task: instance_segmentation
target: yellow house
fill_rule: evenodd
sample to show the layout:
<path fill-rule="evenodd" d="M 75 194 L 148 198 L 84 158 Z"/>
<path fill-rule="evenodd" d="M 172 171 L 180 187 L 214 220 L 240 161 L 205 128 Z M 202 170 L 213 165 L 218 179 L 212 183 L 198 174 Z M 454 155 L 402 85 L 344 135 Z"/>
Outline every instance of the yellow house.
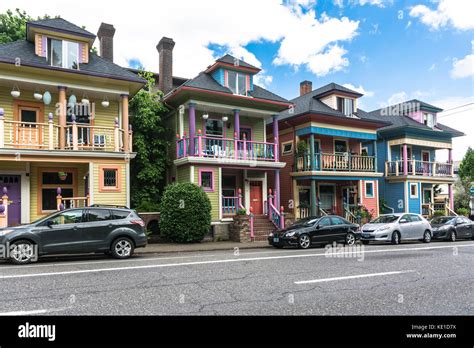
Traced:
<path fill-rule="evenodd" d="M 91 51 L 95 35 L 63 19 L 57 18 L 26 23 L 26 39 L 0 45 L 0 188 L 8 196 L 7 215 L 8 225 L 27 223 L 58 209 L 62 204 L 65 208 L 97 204 L 129 205 L 129 162 L 135 155 L 132 148 L 132 132 L 129 126 L 128 101 L 144 84 L 143 79 L 113 63 L 113 26 L 102 23 L 98 34 L 101 45 L 101 57 Z M 59 191 L 61 201 L 57 201 Z"/>

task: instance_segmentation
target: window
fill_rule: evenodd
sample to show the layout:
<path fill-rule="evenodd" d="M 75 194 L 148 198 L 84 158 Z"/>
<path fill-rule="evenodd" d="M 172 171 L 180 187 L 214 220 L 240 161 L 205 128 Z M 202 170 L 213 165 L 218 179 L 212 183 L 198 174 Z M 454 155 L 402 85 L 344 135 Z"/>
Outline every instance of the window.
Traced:
<path fill-rule="evenodd" d="M 287 142 L 283 142 L 281 145 L 281 149 L 282 155 L 291 155 L 293 152 L 293 141 L 289 141 Z"/>
<path fill-rule="evenodd" d="M 368 147 L 362 147 L 361 150 L 361 156 L 368 156 Z"/>
<path fill-rule="evenodd" d="M 418 198 L 418 184 L 414 183 L 410 183 L 410 198 Z"/>
<path fill-rule="evenodd" d="M 318 224 L 320 226 L 330 226 L 331 224 L 331 222 L 329 218 L 328 217 L 324 217 L 323 219 L 322 217 Z"/>
<path fill-rule="evenodd" d="M 434 127 L 436 122 L 435 121 L 435 115 L 431 113 L 423 113 L 423 123 L 429 127 L 432 128 Z"/>
<path fill-rule="evenodd" d="M 247 74 L 238 73 L 234 71 L 228 70 L 227 71 L 227 86 L 234 94 L 243 95 L 247 95 Z"/>
<path fill-rule="evenodd" d="M 113 210 L 111 211 L 112 215 L 112 219 L 116 220 L 123 219 L 127 218 L 130 214 L 130 212 L 129 211 L 121 210 Z"/>
<path fill-rule="evenodd" d="M 111 215 L 109 210 L 107 209 L 90 209 L 88 212 L 88 221 L 91 222 L 95 222 L 106 221 L 111 219 Z"/>
<path fill-rule="evenodd" d="M 224 129 L 223 122 L 222 120 L 214 119 L 207 119 L 206 122 L 206 135 L 208 136 L 219 137 L 223 137 L 224 135 Z"/>
<path fill-rule="evenodd" d="M 75 197 L 75 179 L 76 171 L 72 169 L 56 168 L 49 168 L 45 169 L 39 169 L 38 176 L 38 187 L 40 191 L 40 196 L 38 200 L 38 214 L 40 215 L 46 212 L 57 211 L 57 188 L 61 187 L 61 196 L 64 198 L 70 198 Z M 71 207 L 71 201 L 65 201 L 64 204 L 66 209 Z M 65 172 L 66 176 L 59 177 L 59 172 Z"/>
<path fill-rule="evenodd" d="M 334 147 L 335 153 L 345 153 L 348 151 L 348 147 L 347 142 L 346 140 L 334 140 Z"/>
<path fill-rule="evenodd" d="M 55 225 L 73 224 L 82 222 L 83 213 L 83 209 L 76 209 L 78 210 L 73 210 L 60 213 L 51 218 L 45 221 L 51 221 L 50 224 Z"/>
<path fill-rule="evenodd" d="M 119 166 L 102 166 L 98 169 L 100 174 L 99 181 L 100 184 L 99 189 L 100 192 L 111 192 L 109 191 L 117 192 L 121 192 L 121 174 Z"/>
<path fill-rule="evenodd" d="M 374 196 L 374 182 L 372 181 L 369 181 L 365 182 L 365 197 L 368 198 L 373 198 Z"/>
<path fill-rule="evenodd" d="M 409 215 L 411 221 L 414 222 L 418 222 L 422 221 L 420 217 L 416 215 Z"/>
<path fill-rule="evenodd" d="M 344 225 L 348 223 L 341 218 L 339 217 L 331 217 L 331 218 L 333 225 Z"/>
<path fill-rule="evenodd" d="M 200 186 L 206 191 L 214 191 L 214 172 L 211 170 L 200 170 L 199 173 L 199 186 Z"/>
<path fill-rule="evenodd" d="M 341 112 L 346 116 L 352 116 L 352 115 L 354 111 L 354 100 L 349 98 L 347 98 L 337 97 L 337 110 Z"/>
<path fill-rule="evenodd" d="M 75 42 L 53 39 L 48 37 L 47 44 L 48 49 L 47 62 L 52 66 L 53 66 L 71 69 L 79 69 L 79 44 Z"/>

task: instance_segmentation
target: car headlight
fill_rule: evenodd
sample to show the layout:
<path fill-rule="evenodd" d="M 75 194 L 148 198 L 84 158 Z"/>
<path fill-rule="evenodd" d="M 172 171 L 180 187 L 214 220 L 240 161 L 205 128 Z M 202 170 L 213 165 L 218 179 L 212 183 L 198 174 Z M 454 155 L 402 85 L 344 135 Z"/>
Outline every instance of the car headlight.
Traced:
<path fill-rule="evenodd" d="M 4 230 L 0 230 L 0 236 L 3 236 L 14 231 L 13 229 L 8 229 Z"/>
<path fill-rule="evenodd" d="M 382 227 L 376 230 L 377 232 L 382 231 L 383 231 L 387 230 L 391 228 L 391 226 L 385 226 L 383 227 Z"/>
<path fill-rule="evenodd" d="M 294 236 L 296 232 L 294 231 L 290 232 L 288 232 L 284 235 L 287 237 L 291 237 Z"/>
<path fill-rule="evenodd" d="M 436 230 L 441 231 L 445 231 L 449 229 L 451 227 L 449 226 L 445 225 L 440 227 Z"/>
<path fill-rule="evenodd" d="M 274 233 L 272 232 L 270 232 L 269 235 L 269 237 L 273 237 Z"/>

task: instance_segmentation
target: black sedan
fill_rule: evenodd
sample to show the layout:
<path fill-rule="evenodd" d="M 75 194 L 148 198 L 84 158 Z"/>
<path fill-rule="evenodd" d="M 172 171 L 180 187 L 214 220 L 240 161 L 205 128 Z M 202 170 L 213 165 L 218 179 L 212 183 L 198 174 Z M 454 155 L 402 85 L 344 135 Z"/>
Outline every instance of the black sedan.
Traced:
<path fill-rule="evenodd" d="M 453 241 L 453 243 L 457 239 L 474 239 L 474 222 L 465 217 L 461 216 L 442 216 L 433 218 L 430 222 L 432 227 L 433 233 L 433 239 L 439 239 Z"/>
<path fill-rule="evenodd" d="M 296 246 L 299 248 L 306 249 L 313 245 L 330 244 L 334 242 L 341 242 L 352 246 L 356 240 L 359 240 L 361 235 L 359 225 L 352 223 L 338 216 L 331 215 L 320 217 L 311 217 L 299 220 L 289 227 L 285 229 L 275 231 L 268 236 L 269 244 L 277 248 L 281 248 L 285 246 Z"/>

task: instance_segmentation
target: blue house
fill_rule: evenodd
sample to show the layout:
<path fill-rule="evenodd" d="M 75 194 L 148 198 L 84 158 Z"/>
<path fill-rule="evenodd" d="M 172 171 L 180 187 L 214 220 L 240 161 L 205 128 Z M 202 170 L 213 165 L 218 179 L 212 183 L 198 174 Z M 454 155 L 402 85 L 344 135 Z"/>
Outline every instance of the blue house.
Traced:
<path fill-rule="evenodd" d="M 360 117 L 373 120 L 382 120 L 391 124 L 381 128 L 377 132 L 377 137 L 378 171 L 384 172 L 384 177 L 380 184 L 379 195 L 383 202 L 387 211 L 417 213 L 426 216 L 432 216 L 436 210 L 442 211 L 446 214 L 453 214 L 454 205 L 453 184 L 455 180 L 453 171 L 452 148 L 452 138 L 465 135 L 463 133 L 437 122 L 437 115 L 442 109 L 418 100 L 413 100 L 390 106 L 367 113 L 359 111 Z M 441 201 L 436 200 L 434 187 L 438 185 L 448 185 L 448 199 Z M 436 160 L 436 150 L 444 150 L 448 152 L 448 161 L 442 162 Z M 363 144 L 363 149 L 368 153 L 373 153 L 374 142 L 368 142 Z"/>

